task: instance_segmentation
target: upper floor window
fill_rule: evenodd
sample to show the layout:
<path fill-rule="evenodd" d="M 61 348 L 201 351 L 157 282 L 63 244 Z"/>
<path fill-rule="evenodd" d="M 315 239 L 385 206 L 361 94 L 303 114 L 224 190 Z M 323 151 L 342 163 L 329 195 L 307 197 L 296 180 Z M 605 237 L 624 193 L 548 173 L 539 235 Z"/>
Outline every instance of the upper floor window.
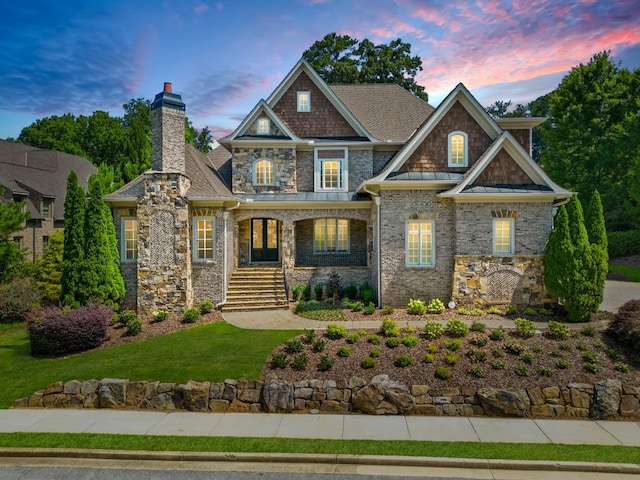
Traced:
<path fill-rule="evenodd" d="M 297 91 L 297 112 L 311 112 L 310 99 L 310 91 Z"/>
<path fill-rule="evenodd" d="M 465 132 L 458 131 L 448 134 L 448 167 L 466 167 L 468 164 L 467 154 L 468 150 L 468 138 Z"/>
<path fill-rule="evenodd" d="M 43 236 L 42 239 L 42 247 L 43 251 L 46 249 L 49 243 L 49 236 Z"/>
<path fill-rule="evenodd" d="M 337 191 L 346 191 L 348 186 L 348 149 L 344 148 L 323 148 L 315 150 L 315 187 L 316 191 L 328 190 Z"/>
<path fill-rule="evenodd" d="M 262 159 L 254 163 L 254 185 L 272 185 L 275 183 L 274 172 L 274 163 L 271 161 L 266 159 Z"/>
<path fill-rule="evenodd" d="M 406 266 L 434 266 L 435 239 L 434 233 L 435 225 L 435 220 L 412 220 L 407 222 L 406 227 Z"/>
<path fill-rule="evenodd" d="M 136 218 L 122 218 L 121 223 L 121 261 L 126 262 L 131 262 L 136 261 L 137 257 L 138 229 L 138 222 Z"/>
<path fill-rule="evenodd" d="M 193 260 L 197 262 L 204 262 L 215 260 L 214 239 L 215 218 L 211 217 L 194 217 L 193 222 Z"/>
<path fill-rule="evenodd" d="M 259 118 L 257 121 L 257 134 L 260 135 L 268 135 L 270 132 L 270 120 L 267 118 Z"/>
<path fill-rule="evenodd" d="M 345 252 L 349 250 L 349 220 L 336 218 L 323 218 L 314 220 L 314 252 Z"/>
<path fill-rule="evenodd" d="M 47 198 L 43 198 L 42 201 L 42 211 L 41 211 L 43 218 L 48 219 L 52 218 L 51 217 L 53 203 L 53 199 Z"/>
<path fill-rule="evenodd" d="M 493 218 L 493 251 L 494 255 L 512 255 L 514 252 L 514 218 Z"/>

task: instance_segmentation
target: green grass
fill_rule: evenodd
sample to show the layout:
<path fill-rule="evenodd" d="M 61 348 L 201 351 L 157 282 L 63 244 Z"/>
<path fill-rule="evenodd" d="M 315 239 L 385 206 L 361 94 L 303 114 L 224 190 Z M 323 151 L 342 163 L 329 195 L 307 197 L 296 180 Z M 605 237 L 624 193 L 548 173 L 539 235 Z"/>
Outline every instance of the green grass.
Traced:
<path fill-rule="evenodd" d="M 56 381 L 99 379 L 108 377 L 183 383 L 191 379 L 219 382 L 227 378 L 242 379 L 259 379 L 260 373 L 271 351 L 301 331 L 242 330 L 223 322 L 218 322 L 195 327 L 170 334 L 102 350 L 92 351 L 68 357 L 49 359 L 39 359 L 31 357 L 28 336 L 25 328 L 0 335 L 0 361 L 3 387 L 0 391 L 0 408 L 9 408 L 16 399 L 24 397 Z"/>
<path fill-rule="evenodd" d="M 11 331 L 18 330 L 24 328 L 25 324 L 24 322 L 15 322 L 13 323 L 0 323 L 0 334 L 6 333 Z"/>
<path fill-rule="evenodd" d="M 466 442 L 390 441 L 310 439 L 274 438 L 207 437 L 114 435 L 100 434 L 39 433 L 1 433 L 0 438 L 0 447 L 45 448 L 113 449 L 125 450 L 208 452 L 313 453 L 367 455 L 391 455 L 493 459 L 507 459 L 592 462 L 594 458 L 604 463 L 636 463 L 640 455 L 640 447 L 588 445 L 490 443 Z"/>
<path fill-rule="evenodd" d="M 625 265 L 621 265 L 613 263 L 609 263 L 609 271 L 625 275 L 629 281 L 634 282 L 640 282 L 640 268 Z"/>

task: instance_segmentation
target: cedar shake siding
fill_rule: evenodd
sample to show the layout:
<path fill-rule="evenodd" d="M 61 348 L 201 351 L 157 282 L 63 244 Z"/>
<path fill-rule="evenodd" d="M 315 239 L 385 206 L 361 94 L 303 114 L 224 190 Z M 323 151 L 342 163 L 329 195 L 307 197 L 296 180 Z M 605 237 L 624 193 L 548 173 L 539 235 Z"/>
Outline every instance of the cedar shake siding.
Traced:
<path fill-rule="evenodd" d="M 531 154 L 530 133 L 530 129 L 505 129 L 505 131 L 509 132 L 514 138 L 522 147 L 527 153 Z"/>
<path fill-rule="evenodd" d="M 504 149 L 501 149 L 495 157 L 473 183 L 473 185 L 498 185 L 531 184 L 535 183 L 529 177 Z"/>
<path fill-rule="evenodd" d="M 472 167 L 493 141 L 461 104 L 457 100 L 444 117 L 433 129 L 424 141 L 413 153 L 401 169 L 401 171 L 440 172 L 454 172 L 463 173 L 467 168 L 454 168 L 448 167 L 448 134 L 454 131 L 461 131 L 466 133 L 468 137 L 468 167 Z"/>
<path fill-rule="evenodd" d="M 331 103 L 303 71 L 273 108 L 276 113 L 293 133 L 302 138 L 343 137 L 358 137 L 358 135 Z M 310 91 L 311 112 L 297 112 L 297 95 L 298 91 Z"/>

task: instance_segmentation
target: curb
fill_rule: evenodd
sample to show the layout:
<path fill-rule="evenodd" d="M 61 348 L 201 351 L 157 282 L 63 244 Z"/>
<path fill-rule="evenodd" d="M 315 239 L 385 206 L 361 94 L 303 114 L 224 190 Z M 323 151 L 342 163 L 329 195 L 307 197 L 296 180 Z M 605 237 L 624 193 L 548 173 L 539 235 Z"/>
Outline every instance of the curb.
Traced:
<path fill-rule="evenodd" d="M 364 455 L 336 454 L 259 453 L 209 452 L 161 452 L 145 451 L 70 449 L 44 448 L 0 448 L 0 458 L 52 458 L 118 460 L 139 461 L 222 462 L 318 464 L 359 465 L 426 467 L 508 470 L 525 470 L 567 472 L 589 472 L 640 475 L 640 464 L 626 464 L 608 463 L 483 459 Z"/>

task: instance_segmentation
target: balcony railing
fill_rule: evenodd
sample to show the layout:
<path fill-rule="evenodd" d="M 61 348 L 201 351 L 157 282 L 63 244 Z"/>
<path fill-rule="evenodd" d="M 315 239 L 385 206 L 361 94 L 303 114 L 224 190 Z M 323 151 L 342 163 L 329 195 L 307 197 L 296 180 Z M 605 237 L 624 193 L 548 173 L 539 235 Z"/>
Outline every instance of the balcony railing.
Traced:
<path fill-rule="evenodd" d="M 297 252 L 295 266 L 316 266 L 320 267 L 331 266 L 367 266 L 367 250 L 355 250 L 351 249 L 350 251 L 340 252 Z"/>

